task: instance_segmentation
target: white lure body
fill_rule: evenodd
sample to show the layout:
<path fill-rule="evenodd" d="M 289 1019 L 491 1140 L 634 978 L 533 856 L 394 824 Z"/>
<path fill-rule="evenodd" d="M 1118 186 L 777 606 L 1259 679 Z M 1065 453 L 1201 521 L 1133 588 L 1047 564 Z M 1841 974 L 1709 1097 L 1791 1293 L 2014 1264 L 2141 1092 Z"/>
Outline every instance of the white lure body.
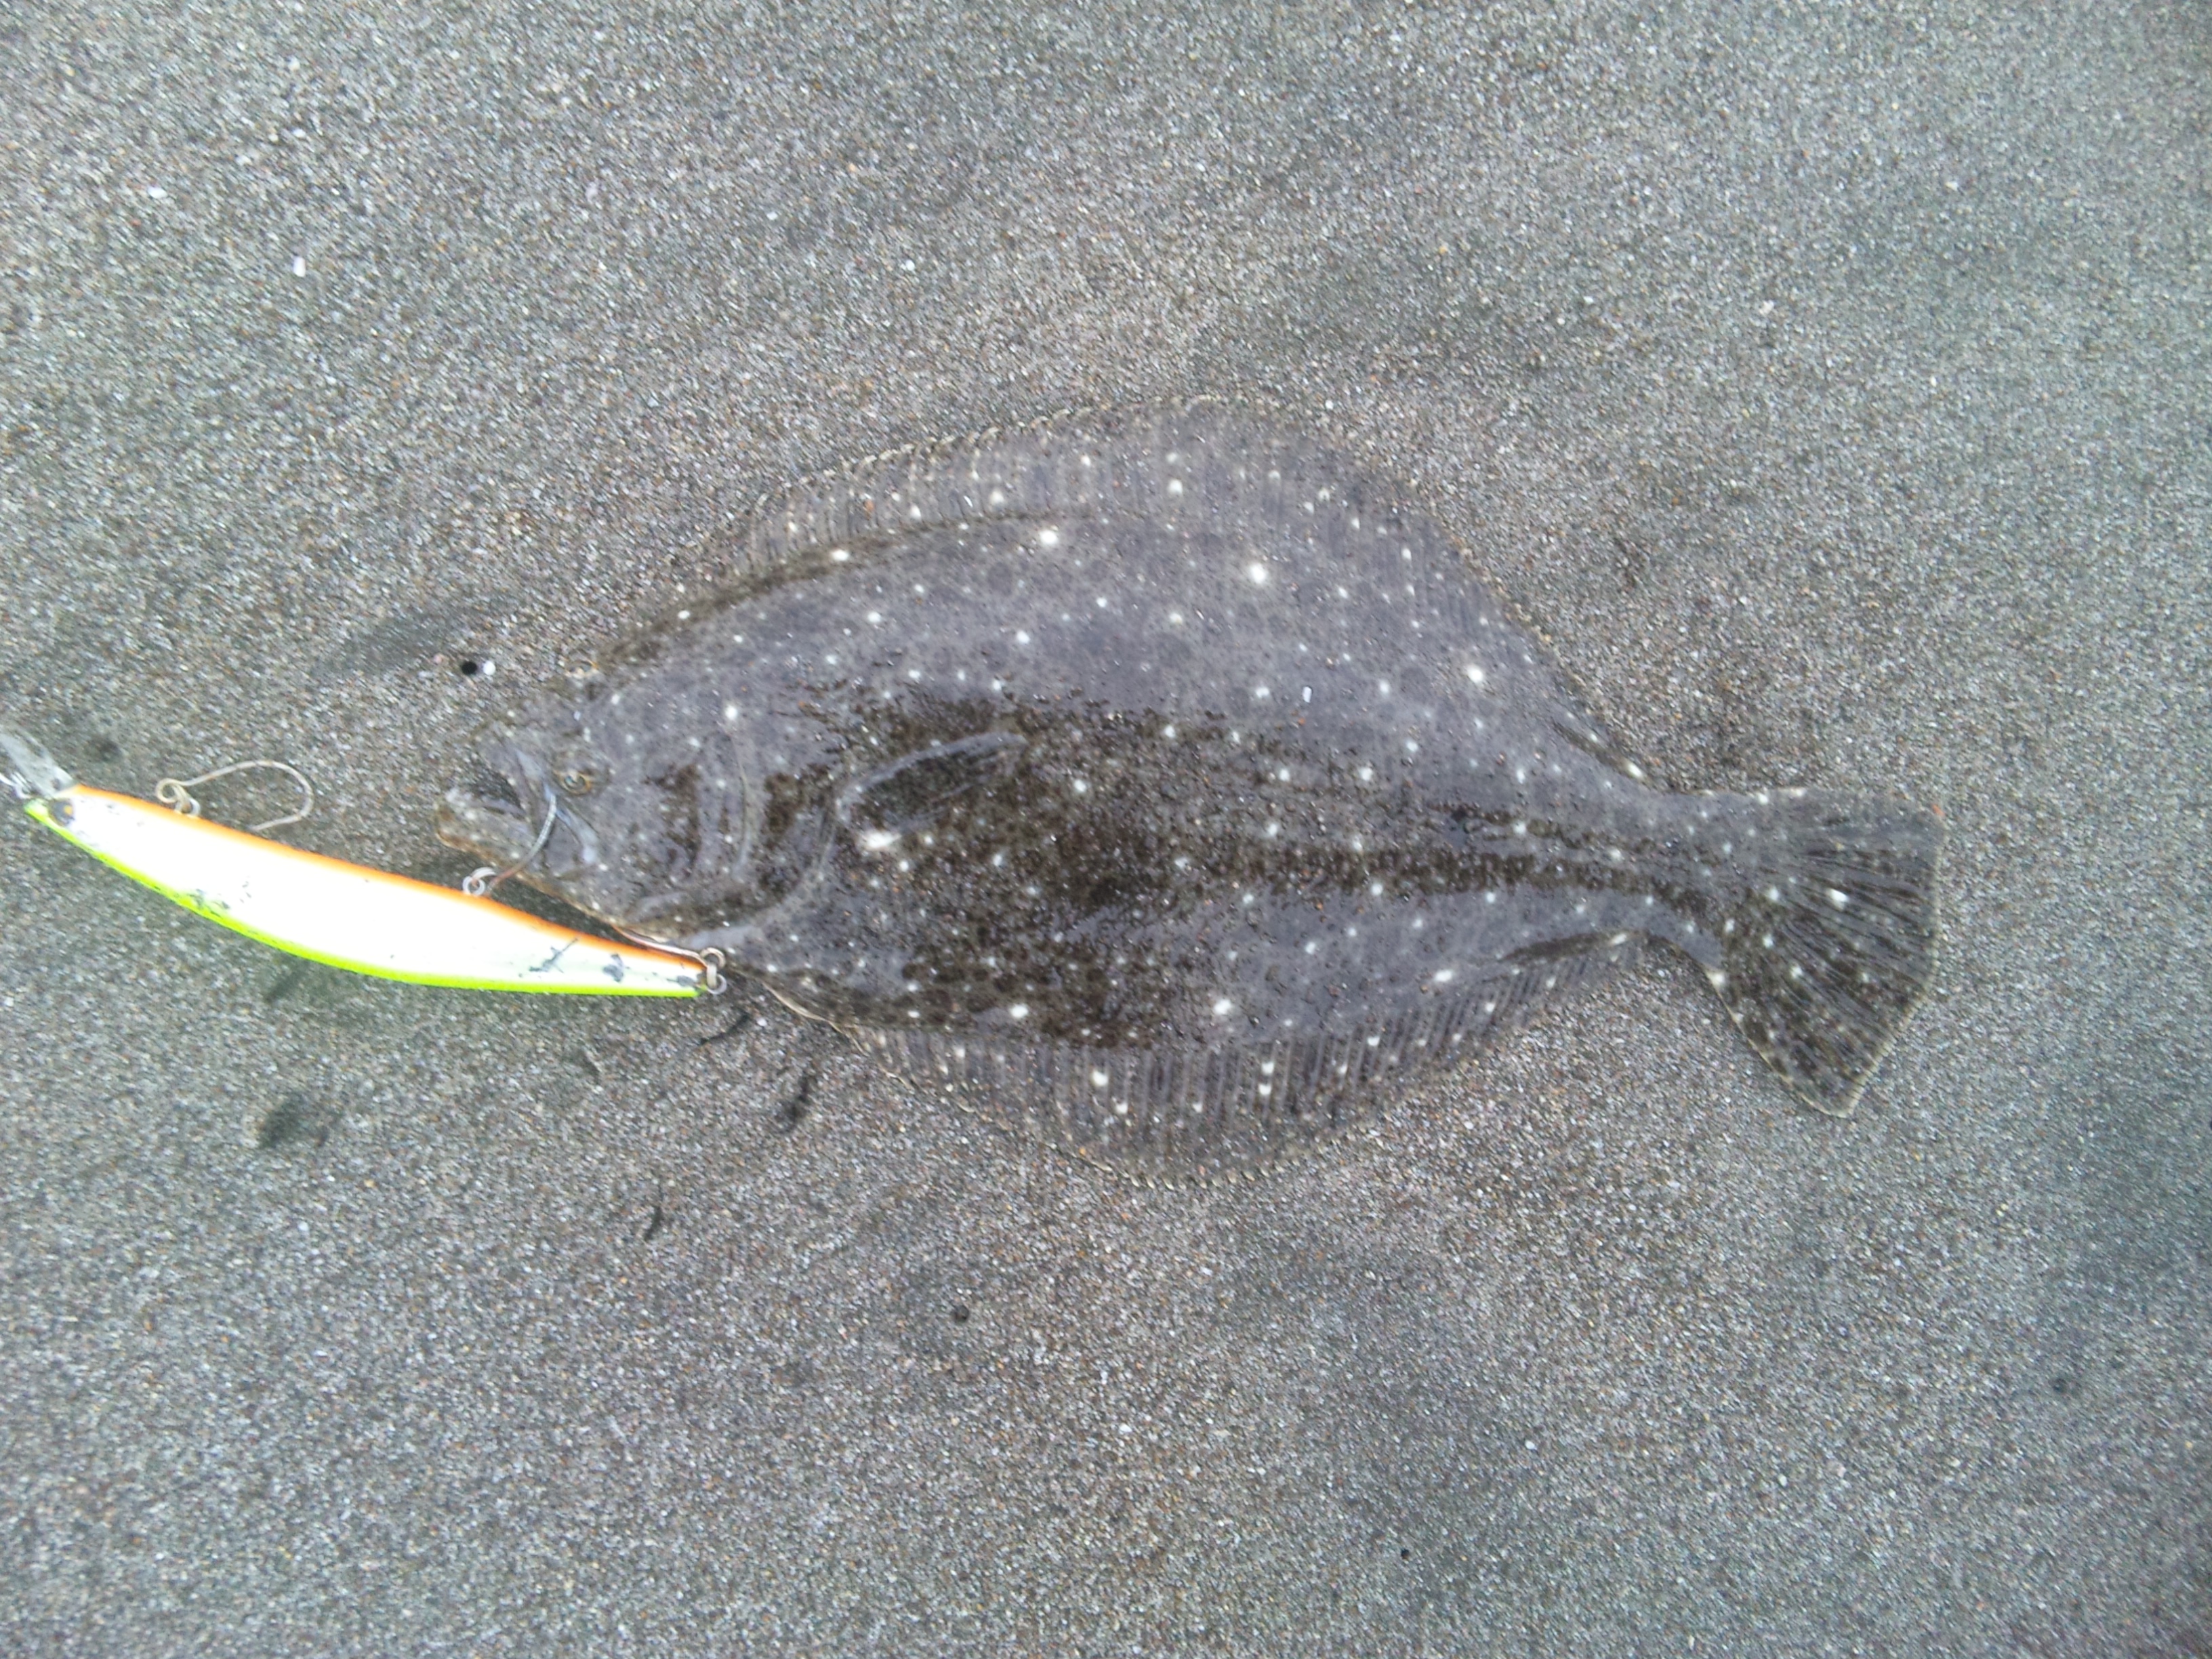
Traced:
<path fill-rule="evenodd" d="M 696 996 L 705 988 L 706 972 L 698 959 L 565 928 L 489 900 L 306 851 L 176 811 L 146 800 L 74 783 L 27 800 L 28 814 L 95 857 L 189 909 L 284 951 L 367 975 L 428 985 L 488 990 L 632 996 Z"/>

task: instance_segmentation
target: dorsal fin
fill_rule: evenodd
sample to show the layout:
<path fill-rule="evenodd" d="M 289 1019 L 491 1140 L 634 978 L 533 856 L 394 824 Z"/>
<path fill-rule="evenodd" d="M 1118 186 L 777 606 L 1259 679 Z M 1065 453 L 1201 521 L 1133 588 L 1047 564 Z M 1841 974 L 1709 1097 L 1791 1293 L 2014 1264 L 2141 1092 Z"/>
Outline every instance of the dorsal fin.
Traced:
<path fill-rule="evenodd" d="M 1479 580 L 1461 543 L 1376 471 L 1285 424 L 1266 405 L 1208 396 L 1158 404 L 1072 409 L 1019 424 L 883 451 L 760 495 L 734 536 L 716 583 L 733 600 L 818 565 L 894 556 L 900 535 L 934 528 L 1085 514 L 1139 514 L 1166 521 L 1242 517 L 1279 531 L 1287 523 L 1388 579 L 1404 549 L 1421 561 L 1451 561 L 1453 583 L 1476 617 L 1510 634 L 1524 706 L 1542 715 L 1569 741 L 1611 764 L 1629 766 L 1624 753 L 1566 681 L 1533 629 Z M 1325 500 L 1309 500 L 1291 486 L 1323 477 L 1338 481 Z"/>

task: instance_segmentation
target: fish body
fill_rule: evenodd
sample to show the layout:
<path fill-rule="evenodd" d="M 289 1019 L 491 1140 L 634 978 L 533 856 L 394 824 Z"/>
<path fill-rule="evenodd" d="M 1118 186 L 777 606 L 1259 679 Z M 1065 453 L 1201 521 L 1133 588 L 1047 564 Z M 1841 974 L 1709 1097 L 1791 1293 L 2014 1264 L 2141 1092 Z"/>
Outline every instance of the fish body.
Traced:
<path fill-rule="evenodd" d="M 1932 958 L 1936 821 L 1905 803 L 1802 790 L 1680 795 L 1650 787 L 1430 517 L 1324 447 L 1228 408 L 1204 406 L 1075 418 L 864 465 L 765 509 L 728 588 L 492 726 L 482 754 L 514 799 L 459 789 L 447 798 L 441 834 L 504 864 L 537 832 L 520 805 L 556 791 L 555 829 L 520 877 L 635 934 L 720 957 L 793 1006 L 870 1040 L 910 1076 L 1079 1152 L 1161 1172 L 1249 1169 L 1356 1121 L 1389 1077 L 1468 1049 L 1657 941 L 1697 961 L 1751 1042 L 1808 1104 L 1844 1112 L 1924 984 Z"/>

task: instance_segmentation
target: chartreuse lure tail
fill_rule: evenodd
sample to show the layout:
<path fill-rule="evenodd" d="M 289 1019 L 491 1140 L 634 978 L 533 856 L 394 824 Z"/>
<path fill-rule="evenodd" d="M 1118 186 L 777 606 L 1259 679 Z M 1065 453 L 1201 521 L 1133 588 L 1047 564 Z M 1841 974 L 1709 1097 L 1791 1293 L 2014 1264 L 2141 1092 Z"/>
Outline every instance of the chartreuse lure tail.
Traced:
<path fill-rule="evenodd" d="M 698 995 L 708 988 L 709 969 L 696 957 L 607 939 L 562 927 L 492 901 L 319 854 L 178 812 L 152 802 L 78 784 L 33 743 L 0 729 L 7 781 L 25 799 L 28 815 L 109 866 L 194 912 L 285 952 L 360 973 L 421 984 L 482 990 L 672 997 Z"/>

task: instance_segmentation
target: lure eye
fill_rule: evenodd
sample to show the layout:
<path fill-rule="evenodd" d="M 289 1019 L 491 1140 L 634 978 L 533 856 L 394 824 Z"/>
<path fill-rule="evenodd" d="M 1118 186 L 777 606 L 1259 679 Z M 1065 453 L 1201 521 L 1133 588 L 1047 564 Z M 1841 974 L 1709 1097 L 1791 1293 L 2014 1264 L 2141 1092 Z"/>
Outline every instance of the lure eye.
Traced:
<path fill-rule="evenodd" d="M 580 769 L 568 769 L 557 775 L 556 782 L 562 792 L 572 796 L 580 796 L 590 793 L 597 781 L 591 772 Z"/>

